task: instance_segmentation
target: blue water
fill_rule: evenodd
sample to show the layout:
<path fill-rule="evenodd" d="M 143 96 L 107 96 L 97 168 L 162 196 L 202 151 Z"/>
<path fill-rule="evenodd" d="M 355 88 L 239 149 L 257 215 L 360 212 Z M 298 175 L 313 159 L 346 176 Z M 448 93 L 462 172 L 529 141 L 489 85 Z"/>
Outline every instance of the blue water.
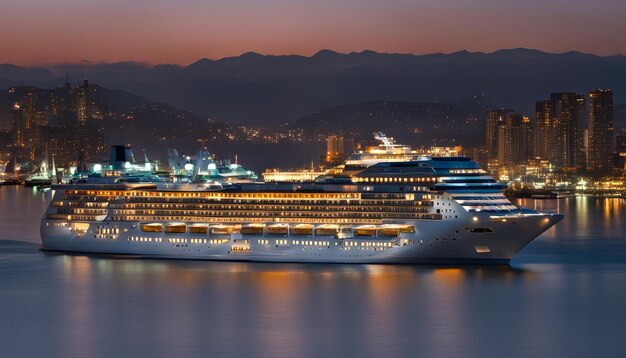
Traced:
<path fill-rule="evenodd" d="M 585 198 L 520 202 L 525 206 L 558 210 L 566 215 L 563 221 L 529 245 L 507 266 L 432 266 L 267 264 L 137 259 L 44 253 L 39 251 L 38 223 L 47 203 L 42 193 L 19 187 L 1 187 L 0 192 L 0 357 L 224 357 L 626 357 L 626 200 Z"/>

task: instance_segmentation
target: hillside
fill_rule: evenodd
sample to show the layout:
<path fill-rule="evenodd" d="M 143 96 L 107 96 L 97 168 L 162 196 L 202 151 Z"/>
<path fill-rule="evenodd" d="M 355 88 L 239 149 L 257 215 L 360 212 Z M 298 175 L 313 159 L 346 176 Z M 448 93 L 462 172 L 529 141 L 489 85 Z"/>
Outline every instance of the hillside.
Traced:
<path fill-rule="evenodd" d="M 363 140 L 371 139 L 373 131 L 382 131 L 393 133 L 397 140 L 424 145 L 438 144 L 445 145 L 461 144 L 468 145 L 480 145 L 484 140 L 484 115 L 489 106 L 489 102 L 482 98 L 478 97 L 469 102 L 449 104 L 439 103 L 423 103 L 372 101 L 334 107 L 318 111 L 297 121 L 294 126 L 304 129 L 309 136 L 323 136 L 334 133 L 341 134 Z"/>
<path fill-rule="evenodd" d="M 371 101 L 452 103 L 460 99 L 481 95 L 491 99 L 497 107 L 515 108 L 522 113 L 533 114 L 535 101 L 546 98 L 550 92 L 573 91 L 584 93 L 596 88 L 610 88 L 614 90 L 616 103 L 626 102 L 626 56 L 599 56 L 577 52 L 569 52 L 557 54 L 527 49 L 509 49 L 488 53 L 463 51 L 447 54 L 418 55 L 377 53 L 372 51 L 344 54 L 323 50 L 312 56 L 268 56 L 252 53 L 216 60 L 203 59 L 187 66 L 165 64 L 153 66 L 132 62 L 110 63 L 85 63 L 61 65 L 45 69 L 8 67 L 0 72 L 0 84 L 9 82 L 54 87 L 62 84 L 67 72 L 72 79 L 87 78 L 106 87 L 120 89 L 160 103 L 165 103 L 226 122 L 265 125 L 274 125 L 292 121 L 324 108 Z"/>

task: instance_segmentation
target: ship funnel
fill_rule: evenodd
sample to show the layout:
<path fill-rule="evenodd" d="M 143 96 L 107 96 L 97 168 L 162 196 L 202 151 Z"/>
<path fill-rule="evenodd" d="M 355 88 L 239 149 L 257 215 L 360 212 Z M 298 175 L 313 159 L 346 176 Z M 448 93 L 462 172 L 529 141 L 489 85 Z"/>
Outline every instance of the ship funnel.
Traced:
<path fill-rule="evenodd" d="M 135 161 L 133 154 L 132 149 L 130 145 L 112 145 L 111 148 L 109 158 L 109 165 L 114 169 L 118 170 L 125 169 L 127 165 L 126 163 L 134 163 Z"/>

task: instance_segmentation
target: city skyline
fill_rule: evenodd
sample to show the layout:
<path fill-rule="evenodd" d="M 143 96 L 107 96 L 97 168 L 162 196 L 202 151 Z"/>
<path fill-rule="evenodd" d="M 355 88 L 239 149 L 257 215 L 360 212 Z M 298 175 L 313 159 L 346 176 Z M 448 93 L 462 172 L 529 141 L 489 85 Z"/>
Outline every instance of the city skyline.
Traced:
<path fill-rule="evenodd" d="M 141 1 L 127 2 L 116 0 L 105 4 L 94 1 L 77 2 L 66 0 L 55 3 L 55 7 L 43 6 L 38 2 L 30 0 L 2 5 L 3 13 L 10 14 L 0 24 L 0 47 L 11 50 L 3 53 L 0 62 L 27 66 L 78 62 L 85 60 L 96 62 L 139 61 L 137 62 L 188 64 L 202 58 L 219 59 L 251 51 L 266 54 L 283 54 L 311 55 L 324 48 L 344 53 L 369 49 L 381 52 L 420 54 L 457 52 L 461 50 L 490 52 L 503 48 L 524 47 L 559 53 L 573 50 L 602 55 L 621 53 L 626 46 L 626 39 L 618 34 L 626 32 L 626 26 L 620 15 L 626 8 L 626 4 L 611 0 L 590 3 L 559 0 L 549 3 L 534 1 L 518 4 L 512 1 L 486 1 L 479 4 L 468 4 L 459 0 L 413 2 L 397 0 L 383 4 L 372 1 L 358 2 L 300 1 L 296 4 L 279 0 L 260 3 L 245 1 L 217 1 L 203 2 L 188 0 L 173 4 L 165 1 L 149 2 Z M 528 26 L 528 19 L 533 19 L 533 27 Z M 603 26 L 595 25 L 601 17 Z M 14 36 L 18 28 L 20 36 Z"/>

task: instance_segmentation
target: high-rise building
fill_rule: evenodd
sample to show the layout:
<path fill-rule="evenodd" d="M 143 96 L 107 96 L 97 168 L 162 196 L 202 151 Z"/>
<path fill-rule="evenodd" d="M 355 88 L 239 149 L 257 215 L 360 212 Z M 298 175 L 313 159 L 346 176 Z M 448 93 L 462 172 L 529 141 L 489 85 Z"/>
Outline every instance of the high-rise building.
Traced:
<path fill-rule="evenodd" d="M 543 159 L 547 159 L 549 156 L 550 144 L 552 140 L 551 137 L 553 131 L 551 117 L 550 104 L 550 100 L 536 101 L 535 108 L 534 151 L 534 156 Z"/>
<path fill-rule="evenodd" d="M 18 148 L 24 148 L 26 144 L 26 118 L 24 109 L 17 102 L 13 106 L 11 114 L 11 143 L 13 147 Z"/>
<path fill-rule="evenodd" d="M 604 171 L 609 170 L 611 166 L 611 161 L 613 138 L 613 95 L 611 90 L 596 90 L 589 93 L 589 160 L 588 167 L 593 170 Z"/>
<path fill-rule="evenodd" d="M 616 135 L 616 167 L 621 169 L 626 170 L 626 130 L 622 130 L 621 134 Z"/>
<path fill-rule="evenodd" d="M 550 119 L 551 125 L 549 138 L 548 158 L 552 164 L 558 167 L 568 166 L 569 167 L 586 167 L 583 143 L 584 117 L 585 111 L 585 99 L 583 95 L 579 95 L 575 93 L 552 93 L 550 97 Z"/>
<path fill-rule="evenodd" d="M 498 141 L 499 133 L 499 128 L 505 124 L 505 118 L 506 114 L 512 112 L 512 110 L 504 109 L 493 109 L 488 111 L 487 110 L 486 133 L 486 138 L 485 145 L 487 152 L 488 160 L 493 160 L 499 158 L 499 145 Z"/>
<path fill-rule="evenodd" d="M 505 120 L 505 125 L 500 126 L 501 145 L 500 149 L 499 161 L 506 166 L 525 164 L 533 155 L 533 133 L 530 118 L 519 114 L 507 114 Z"/>
<path fill-rule="evenodd" d="M 327 137 L 327 148 L 325 162 L 329 164 L 336 164 L 342 160 L 345 152 L 344 147 L 344 137 L 337 135 L 331 135 Z"/>
<path fill-rule="evenodd" d="M 97 119 L 102 119 L 103 114 L 100 103 L 97 100 L 97 87 L 93 85 L 90 85 L 87 79 L 85 79 L 82 86 L 78 86 L 75 91 L 76 119 L 78 123 L 84 123 L 90 120 Z"/>

